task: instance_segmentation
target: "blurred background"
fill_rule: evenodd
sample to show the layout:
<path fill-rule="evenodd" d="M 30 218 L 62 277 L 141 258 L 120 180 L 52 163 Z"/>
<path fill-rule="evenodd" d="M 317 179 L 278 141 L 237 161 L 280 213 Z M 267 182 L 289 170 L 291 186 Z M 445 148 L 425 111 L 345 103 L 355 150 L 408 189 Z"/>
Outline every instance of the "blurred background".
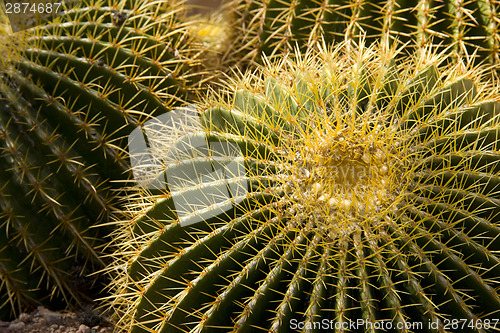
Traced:
<path fill-rule="evenodd" d="M 191 14 L 210 14 L 210 13 L 219 9 L 222 3 L 222 0 L 188 0 L 187 3 L 193 7 L 191 10 Z"/>

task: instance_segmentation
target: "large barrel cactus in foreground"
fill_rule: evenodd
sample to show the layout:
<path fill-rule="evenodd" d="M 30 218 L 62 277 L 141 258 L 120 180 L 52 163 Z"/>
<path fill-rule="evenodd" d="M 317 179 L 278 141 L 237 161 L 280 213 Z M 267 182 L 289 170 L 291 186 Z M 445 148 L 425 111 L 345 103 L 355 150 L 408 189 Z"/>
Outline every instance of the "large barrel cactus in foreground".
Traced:
<path fill-rule="evenodd" d="M 163 185 L 132 201 L 132 221 L 124 223 L 119 240 L 121 247 L 114 270 L 122 273 L 115 283 L 115 302 L 122 329 L 133 332 L 224 332 L 352 331 L 375 332 L 382 328 L 396 332 L 493 331 L 500 312 L 499 283 L 500 188 L 499 89 L 481 82 L 479 69 L 468 69 L 462 64 L 438 67 L 437 60 L 445 57 L 426 52 L 402 63 L 394 62 L 395 52 L 362 46 L 355 48 L 339 47 L 332 52 L 323 51 L 294 59 L 285 57 L 276 65 L 247 76 L 238 87 L 229 89 L 230 104 L 222 101 L 228 96 L 211 97 L 199 111 L 200 131 L 184 126 L 186 133 L 164 149 L 164 171 L 151 183 Z M 239 161 L 244 169 L 228 166 Z"/>
<path fill-rule="evenodd" d="M 124 185 L 113 181 L 128 179 L 130 166 L 125 151 L 127 134 L 149 116 L 166 112 L 174 105 L 189 97 L 190 82 L 195 56 L 183 25 L 176 16 L 180 6 L 172 2 L 124 1 L 83 1 L 74 3 L 49 21 L 21 34 L 29 37 L 25 45 L 17 47 L 18 57 L 3 60 L 0 79 L 0 320 L 38 304 L 68 304 L 92 299 L 90 289 L 100 275 L 89 274 L 104 267 L 102 248 L 108 240 L 110 218 L 116 208 L 115 190 Z"/>
<path fill-rule="evenodd" d="M 429 0 L 413 1 L 386 0 L 380 1 L 356 0 L 313 1 L 309 0 L 230 0 L 227 7 L 233 13 L 236 27 L 234 36 L 237 41 L 228 55 L 234 54 L 235 49 L 244 50 L 239 55 L 244 58 L 259 59 L 260 55 L 277 55 L 284 52 L 294 52 L 297 45 L 303 52 L 309 46 L 324 39 L 327 44 L 337 43 L 346 40 L 358 40 L 361 35 L 369 42 L 393 43 L 396 39 L 404 43 L 409 42 L 420 47 L 432 44 L 450 48 L 455 55 L 464 56 L 477 55 L 479 60 L 499 64 L 499 55 L 500 41 L 498 16 L 500 7 L 496 1 Z"/>

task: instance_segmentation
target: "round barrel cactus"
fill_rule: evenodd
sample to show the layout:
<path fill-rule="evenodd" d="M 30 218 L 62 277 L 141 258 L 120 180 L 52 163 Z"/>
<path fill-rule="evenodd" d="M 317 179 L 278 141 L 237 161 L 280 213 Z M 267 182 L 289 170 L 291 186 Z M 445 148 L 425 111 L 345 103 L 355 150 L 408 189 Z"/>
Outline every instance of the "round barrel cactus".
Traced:
<path fill-rule="evenodd" d="M 347 39 L 356 41 L 363 36 L 369 42 L 391 43 L 395 40 L 420 46 L 432 44 L 450 48 L 456 55 L 463 56 L 477 55 L 480 61 L 485 60 L 495 64 L 499 62 L 499 52 L 500 42 L 498 30 L 498 18 L 500 7 L 496 1 L 426 0 L 412 2 L 391 0 L 378 1 L 358 0 L 323 0 L 319 1 L 305 0 L 233 0 L 228 2 L 228 9 L 233 12 L 236 27 L 235 31 L 236 47 L 245 58 L 258 59 L 262 54 L 273 55 L 286 51 L 294 52 L 296 47 L 304 51 L 309 44 L 324 40 L 328 44 L 341 42 Z M 236 51 L 233 47 L 229 56 Z"/>
<path fill-rule="evenodd" d="M 445 57 L 428 51 L 403 62 L 396 60 L 397 52 L 373 47 L 341 45 L 331 52 L 321 51 L 294 58 L 290 56 L 246 76 L 241 83 L 228 86 L 227 95 L 211 97 L 198 110 L 197 118 L 180 126 L 164 125 L 162 170 L 131 199 L 130 221 L 125 222 L 116 238 L 121 247 L 112 270 L 120 272 L 113 286 L 119 327 L 131 332 L 301 332 L 338 331 L 445 332 L 460 326 L 461 332 L 488 332 L 500 328 L 499 265 L 500 206 L 499 101 L 498 88 L 481 80 L 482 71 L 459 64 L 439 66 Z"/>
<path fill-rule="evenodd" d="M 166 112 L 173 106 L 190 97 L 190 91 L 198 82 L 191 82 L 196 59 L 184 24 L 177 17 L 179 2 L 111 1 L 88 0 L 63 4 L 54 18 L 17 35 L 27 36 L 26 44 L 18 48 L 11 39 L 10 46 L 20 54 L 2 65 L 0 72 L 0 320 L 38 304 L 64 306 L 69 303 L 89 301 L 96 290 L 96 281 L 102 278 L 100 274 L 89 275 L 105 266 L 102 247 L 109 241 L 110 223 L 118 208 L 116 194 L 123 185 L 115 181 L 129 179 L 130 165 L 125 150 L 129 133 L 150 116 Z"/>

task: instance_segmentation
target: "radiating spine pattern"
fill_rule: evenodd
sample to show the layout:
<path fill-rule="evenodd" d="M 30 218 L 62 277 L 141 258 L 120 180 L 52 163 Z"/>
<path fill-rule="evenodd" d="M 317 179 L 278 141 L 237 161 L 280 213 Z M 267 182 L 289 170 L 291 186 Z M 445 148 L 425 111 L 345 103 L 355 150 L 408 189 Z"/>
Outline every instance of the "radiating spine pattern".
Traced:
<path fill-rule="evenodd" d="M 131 221 L 126 221 L 115 239 L 119 247 L 112 270 L 121 272 L 114 282 L 114 305 L 119 316 L 118 327 L 131 332 L 211 332 L 217 329 L 228 332 L 320 332 L 326 324 L 329 331 L 348 331 L 356 325 L 358 331 L 374 332 L 382 327 L 394 332 L 442 332 L 451 330 L 452 320 L 461 318 L 462 331 L 491 332 L 500 311 L 499 278 L 500 159 L 499 150 L 500 138 L 498 88 L 481 80 L 482 72 L 469 68 L 461 62 L 444 64 L 446 57 L 430 48 L 409 59 L 399 61 L 395 49 L 346 43 L 330 51 L 312 51 L 300 56 L 287 56 L 246 75 L 239 84 L 228 84 L 228 93 L 214 96 L 198 106 L 200 127 L 170 141 L 163 156 L 164 170 L 155 176 L 165 188 L 150 189 L 130 198 Z"/>

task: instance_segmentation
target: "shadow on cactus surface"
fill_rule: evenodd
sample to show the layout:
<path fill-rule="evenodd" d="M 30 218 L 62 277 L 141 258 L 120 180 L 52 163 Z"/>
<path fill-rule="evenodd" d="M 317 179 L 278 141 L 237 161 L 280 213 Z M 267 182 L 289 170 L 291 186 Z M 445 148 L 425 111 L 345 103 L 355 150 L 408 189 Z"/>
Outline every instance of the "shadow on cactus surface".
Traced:
<path fill-rule="evenodd" d="M 126 221 L 114 238 L 120 248 L 112 269 L 120 273 L 114 283 L 113 301 L 119 327 L 132 332 L 206 332 L 219 331 L 258 332 L 319 331 L 317 323 L 326 320 L 330 331 L 351 329 L 350 322 L 390 322 L 394 331 L 451 331 L 447 321 L 462 319 L 468 323 L 460 331 L 491 332 L 500 314 L 499 281 L 500 159 L 500 102 L 496 83 L 481 81 L 482 71 L 462 64 L 440 66 L 447 56 L 425 49 L 406 61 L 393 61 L 399 50 L 342 44 L 331 51 L 310 52 L 297 58 L 284 57 L 246 75 L 239 83 L 227 83 L 227 93 L 210 97 L 198 108 L 203 131 L 185 134 L 174 144 L 187 146 L 174 163 L 165 166 L 165 177 L 172 168 L 192 170 L 222 163 L 217 157 L 188 144 L 201 136 L 208 142 L 229 142 L 240 147 L 245 165 L 244 174 L 190 184 L 180 191 L 140 191 L 130 199 L 130 221 Z M 232 208 L 196 224 L 181 227 L 175 200 L 193 195 L 212 194 L 243 180 L 249 190 L 191 211 L 192 216 L 202 215 L 228 204 Z M 375 327 L 358 326 L 354 331 L 375 332 Z M 423 327 L 405 326 L 421 322 Z"/>
<path fill-rule="evenodd" d="M 127 135 L 139 124 L 152 116 L 166 112 L 173 106 L 190 97 L 195 80 L 192 68 L 196 60 L 185 26 L 176 16 L 183 7 L 174 2 L 122 1 L 98 1 L 73 1 L 56 17 L 25 32 L 26 43 L 19 48 L 19 57 L 4 61 L 0 78 L 0 320 L 39 304 L 72 304 L 89 300 L 102 288 L 94 285 L 103 276 L 90 273 L 103 268 L 103 247 L 108 241 L 110 217 L 119 209 L 115 191 L 124 185 L 114 181 L 128 179 L 130 166 L 125 151 Z"/>
<path fill-rule="evenodd" d="M 290 0 L 234 0 L 228 1 L 227 10 L 232 12 L 236 21 L 235 38 L 237 42 L 228 55 L 230 57 L 235 51 L 244 59 L 260 59 L 260 55 L 277 55 L 284 52 L 293 52 L 297 44 L 303 52 L 308 46 L 324 39 L 327 44 L 333 44 L 348 40 L 358 40 L 359 36 L 364 36 L 368 44 L 377 41 L 381 43 L 393 43 L 396 39 L 400 42 L 421 47 L 432 44 L 446 47 L 451 46 L 454 55 L 462 57 L 477 54 L 479 62 L 485 60 L 490 63 L 498 64 L 500 43 L 498 15 L 500 7 L 496 0 L 478 1 L 456 1 L 450 0 L 428 1 L 372 1 L 364 0 L 350 1 L 336 0 L 332 1 Z"/>

